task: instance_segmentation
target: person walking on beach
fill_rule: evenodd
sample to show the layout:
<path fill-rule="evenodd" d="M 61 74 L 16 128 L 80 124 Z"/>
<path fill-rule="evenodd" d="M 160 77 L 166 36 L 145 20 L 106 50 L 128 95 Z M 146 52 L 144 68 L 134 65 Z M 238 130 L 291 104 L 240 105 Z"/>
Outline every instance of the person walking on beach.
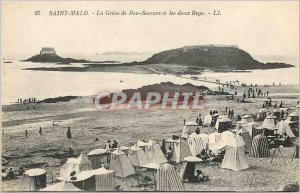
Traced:
<path fill-rule="evenodd" d="M 269 91 L 267 91 L 267 97 L 269 95 Z"/>
<path fill-rule="evenodd" d="M 68 127 L 67 134 L 67 138 L 70 139 L 72 138 L 72 136 L 71 132 L 70 127 Z"/>
<path fill-rule="evenodd" d="M 42 135 L 42 129 L 43 128 L 39 127 L 39 134 Z"/>
<path fill-rule="evenodd" d="M 225 112 L 227 114 L 228 107 L 226 105 Z"/>
<path fill-rule="evenodd" d="M 118 142 L 115 140 L 113 140 L 112 146 L 113 150 L 114 148 L 118 148 Z"/>
<path fill-rule="evenodd" d="M 28 136 L 28 132 L 29 131 L 25 130 L 25 135 L 26 139 Z"/>
<path fill-rule="evenodd" d="M 73 157 L 74 156 L 74 152 L 72 148 L 70 146 L 69 149 L 69 157 Z"/>
<path fill-rule="evenodd" d="M 283 104 L 281 100 L 279 107 L 280 108 L 282 108 Z"/>

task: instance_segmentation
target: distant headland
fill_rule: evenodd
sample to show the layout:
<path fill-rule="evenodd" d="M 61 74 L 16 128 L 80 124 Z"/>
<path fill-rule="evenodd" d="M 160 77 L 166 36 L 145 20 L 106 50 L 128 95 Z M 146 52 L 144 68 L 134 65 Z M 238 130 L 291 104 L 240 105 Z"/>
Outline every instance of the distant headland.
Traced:
<path fill-rule="evenodd" d="M 137 65 L 156 64 L 170 64 L 170 69 L 173 64 L 188 66 L 193 66 L 205 68 L 227 69 L 232 70 L 242 70 L 265 69 L 285 68 L 294 67 L 294 66 L 290 64 L 280 63 L 262 63 L 252 58 L 250 54 L 245 51 L 240 49 L 235 45 L 199 45 L 195 46 L 185 46 L 181 48 L 163 51 L 153 55 L 153 56 L 142 62 L 133 62 Z"/>

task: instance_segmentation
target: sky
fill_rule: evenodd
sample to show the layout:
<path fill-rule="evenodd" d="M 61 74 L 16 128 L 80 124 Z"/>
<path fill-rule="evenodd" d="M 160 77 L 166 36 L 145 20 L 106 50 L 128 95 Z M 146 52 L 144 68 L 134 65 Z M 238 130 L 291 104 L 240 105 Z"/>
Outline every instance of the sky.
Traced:
<path fill-rule="evenodd" d="M 234 44 L 251 54 L 258 55 L 299 55 L 299 1 L 231 1 L 222 2 L 214 1 L 189 1 L 183 2 L 171 1 L 124 1 L 120 2 L 108 1 L 84 1 L 68 2 L 64 1 L 46 2 L 37 1 L 17 2 L 1 2 L 1 14 L 2 56 L 13 55 L 26 55 L 31 56 L 39 53 L 41 47 L 54 47 L 60 56 L 65 56 L 69 53 L 86 55 L 111 51 L 140 52 L 148 51 L 155 52 L 181 47 L 186 45 L 221 44 Z M 87 10 L 91 12 L 110 10 L 118 11 L 127 10 L 140 11 L 144 10 L 149 11 L 196 11 L 213 12 L 213 10 L 220 10 L 221 16 L 127 16 L 49 16 L 49 10 Z M 33 11 L 40 10 L 42 15 L 35 16 Z"/>

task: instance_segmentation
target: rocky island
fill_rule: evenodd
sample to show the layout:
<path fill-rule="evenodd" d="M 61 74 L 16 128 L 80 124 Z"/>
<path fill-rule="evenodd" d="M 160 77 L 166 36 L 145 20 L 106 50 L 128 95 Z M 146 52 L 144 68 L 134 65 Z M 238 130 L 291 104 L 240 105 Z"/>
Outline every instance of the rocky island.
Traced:
<path fill-rule="evenodd" d="M 163 51 L 153 55 L 153 56 L 142 62 L 135 62 L 136 65 L 159 64 L 174 64 L 188 66 L 195 66 L 205 68 L 218 69 L 241 70 L 265 69 L 284 68 L 295 67 L 291 64 L 279 63 L 262 63 L 254 59 L 250 54 L 234 45 L 225 46 L 221 45 L 200 45 L 198 46 L 185 46 L 181 48 Z"/>

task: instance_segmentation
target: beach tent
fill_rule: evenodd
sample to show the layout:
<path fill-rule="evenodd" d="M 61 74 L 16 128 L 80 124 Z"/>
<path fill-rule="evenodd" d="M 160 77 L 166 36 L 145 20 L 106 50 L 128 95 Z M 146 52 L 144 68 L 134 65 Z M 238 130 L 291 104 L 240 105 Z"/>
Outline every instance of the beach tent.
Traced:
<path fill-rule="evenodd" d="M 192 134 L 195 130 L 198 125 L 195 121 L 188 121 L 190 122 L 186 122 L 186 124 L 185 124 L 182 132 L 182 136 L 186 136 Z"/>
<path fill-rule="evenodd" d="M 264 157 L 269 157 L 269 151 L 268 146 L 267 137 L 261 134 L 259 134 L 254 137 L 253 137 L 251 150 L 250 152 L 250 156 L 255 157 L 261 158 Z"/>
<path fill-rule="evenodd" d="M 61 192 L 65 191 L 70 192 L 74 191 L 78 192 L 79 191 L 83 191 L 72 184 L 73 183 L 66 181 L 62 181 L 64 182 L 61 182 L 48 186 L 45 188 L 40 190 L 40 191 L 57 192 Z"/>
<path fill-rule="evenodd" d="M 291 138 L 295 137 L 294 133 L 293 132 L 290 127 L 289 128 L 288 122 L 281 120 L 283 121 L 278 122 L 275 127 L 274 129 L 277 130 L 277 134 L 284 135 L 284 133 L 286 133 L 288 137 L 289 136 Z"/>
<path fill-rule="evenodd" d="M 228 116 L 222 115 L 223 116 L 219 116 L 216 122 L 215 127 L 218 132 L 221 133 L 225 131 L 226 131 L 231 128 L 232 124 L 231 119 L 228 118 Z"/>
<path fill-rule="evenodd" d="M 202 141 L 207 143 L 208 145 L 209 141 L 209 135 L 205 133 L 201 133 L 198 135 L 202 140 Z"/>
<path fill-rule="evenodd" d="M 133 166 L 127 156 L 123 151 L 118 148 L 116 150 L 111 153 L 111 156 L 109 169 L 111 170 L 115 170 L 116 172 L 116 176 L 119 177 L 124 177 L 122 178 L 135 174 L 135 170 Z"/>
<path fill-rule="evenodd" d="M 179 175 L 178 175 L 174 166 L 170 164 L 166 163 L 162 163 L 157 171 L 156 178 L 156 191 L 184 191 L 183 183 L 182 182 Z"/>
<path fill-rule="evenodd" d="M 202 140 L 201 136 L 198 136 L 201 134 L 196 134 L 195 132 L 193 133 L 189 136 L 187 140 L 188 140 L 189 147 L 192 154 L 194 156 L 200 155 L 203 149 L 206 150 L 207 148 L 207 143 Z"/>
<path fill-rule="evenodd" d="M 294 112 L 289 114 L 286 121 L 290 123 L 297 122 L 299 121 L 299 112 L 297 111 Z"/>
<path fill-rule="evenodd" d="M 214 132 L 210 134 L 209 137 L 209 144 L 212 144 L 217 142 L 221 140 L 221 134 L 217 132 Z"/>
<path fill-rule="evenodd" d="M 267 109 L 263 108 L 258 110 L 257 119 L 260 120 L 264 120 L 267 115 L 268 111 Z"/>
<path fill-rule="evenodd" d="M 91 162 L 92 168 L 94 169 L 101 168 L 102 166 L 102 164 L 108 163 L 108 158 L 110 154 L 106 149 L 97 149 L 93 150 L 87 154 L 88 157 Z"/>
<path fill-rule="evenodd" d="M 146 157 L 145 152 L 139 147 L 135 144 L 135 145 L 129 148 L 128 151 L 128 157 L 132 164 L 132 165 L 136 166 L 140 166 L 145 165 L 149 162 Z"/>
<path fill-rule="evenodd" d="M 140 140 L 137 141 L 137 146 L 142 147 L 144 147 L 149 144 Z"/>
<path fill-rule="evenodd" d="M 204 117 L 203 126 L 210 126 L 212 121 L 212 116 L 211 115 L 207 115 Z"/>
<path fill-rule="evenodd" d="M 26 171 L 20 179 L 19 187 L 19 191 L 36 191 L 42 189 L 46 187 L 46 181 L 47 183 L 46 176 L 46 172 L 44 169 L 36 168 L 35 169 L 31 169 Z"/>
<path fill-rule="evenodd" d="M 187 157 L 192 155 L 190 151 L 187 139 L 181 138 L 180 138 L 176 140 L 170 139 L 165 140 L 166 143 L 170 143 L 173 144 L 172 152 L 171 156 L 170 161 L 177 163 L 180 163 L 184 157 Z"/>
<path fill-rule="evenodd" d="M 91 162 L 85 154 L 81 153 L 79 157 L 76 160 L 75 171 L 80 171 L 78 172 L 94 169 L 92 168 L 92 164 Z"/>
<path fill-rule="evenodd" d="M 64 165 L 60 168 L 60 175 L 59 179 L 62 180 L 69 180 L 70 176 L 70 174 L 74 171 L 75 171 L 77 175 L 79 172 L 94 169 L 92 168 L 92 164 L 91 162 L 88 158 L 88 157 L 83 154 L 82 154 L 77 158 L 68 158 L 68 159 Z"/>
<path fill-rule="evenodd" d="M 277 119 L 279 119 L 281 114 L 281 110 L 279 108 L 277 109 L 273 109 L 272 113 L 275 117 L 276 116 Z"/>
<path fill-rule="evenodd" d="M 84 171 L 80 172 L 76 177 L 78 179 L 70 181 L 77 187 L 85 191 L 114 191 L 116 187 L 115 177 L 116 171 L 112 170 L 108 170 L 102 167 L 94 170 Z"/>
<path fill-rule="evenodd" d="M 237 131 L 238 135 L 240 135 L 242 138 L 245 144 L 244 147 L 246 152 L 250 152 L 252 144 L 252 139 L 250 135 L 249 131 L 246 130 L 242 128 L 243 129 L 241 129 Z"/>
<path fill-rule="evenodd" d="M 249 114 L 247 114 L 243 116 L 242 117 L 241 123 L 244 124 L 250 123 L 254 122 L 253 116 Z"/>
<path fill-rule="evenodd" d="M 262 124 L 262 128 L 269 129 L 273 129 L 275 127 L 276 123 L 276 116 L 272 115 L 268 115 L 265 119 Z"/>
<path fill-rule="evenodd" d="M 229 142 L 228 140 L 227 143 L 226 150 L 221 166 L 221 168 L 232 169 L 230 170 L 237 171 L 242 170 L 248 168 L 249 166 L 247 163 L 245 156 L 244 150 L 243 148 L 245 144 L 241 138 L 236 132 L 235 134 L 231 135 L 230 136 Z"/>
<path fill-rule="evenodd" d="M 187 157 L 182 160 L 183 161 L 181 167 L 180 174 L 180 178 L 183 180 L 187 178 L 188 179 L 192 178 L 193 176 L 197 175 L 196 170 L 200 169 L 200 164 L 203 160 L 197 157 L 191 156 L 189 157 Z"/>
<path fill-rule="evenodd" d="M 145 153 L 146 157 L 149 162 L 150 163 L 154 163 L 159 164 L 163 163 L 168 162 L 163 153 L 159 144 L 154 142 L 155 141 L 149 140 L 148 144 L 145 147 Z"/>

